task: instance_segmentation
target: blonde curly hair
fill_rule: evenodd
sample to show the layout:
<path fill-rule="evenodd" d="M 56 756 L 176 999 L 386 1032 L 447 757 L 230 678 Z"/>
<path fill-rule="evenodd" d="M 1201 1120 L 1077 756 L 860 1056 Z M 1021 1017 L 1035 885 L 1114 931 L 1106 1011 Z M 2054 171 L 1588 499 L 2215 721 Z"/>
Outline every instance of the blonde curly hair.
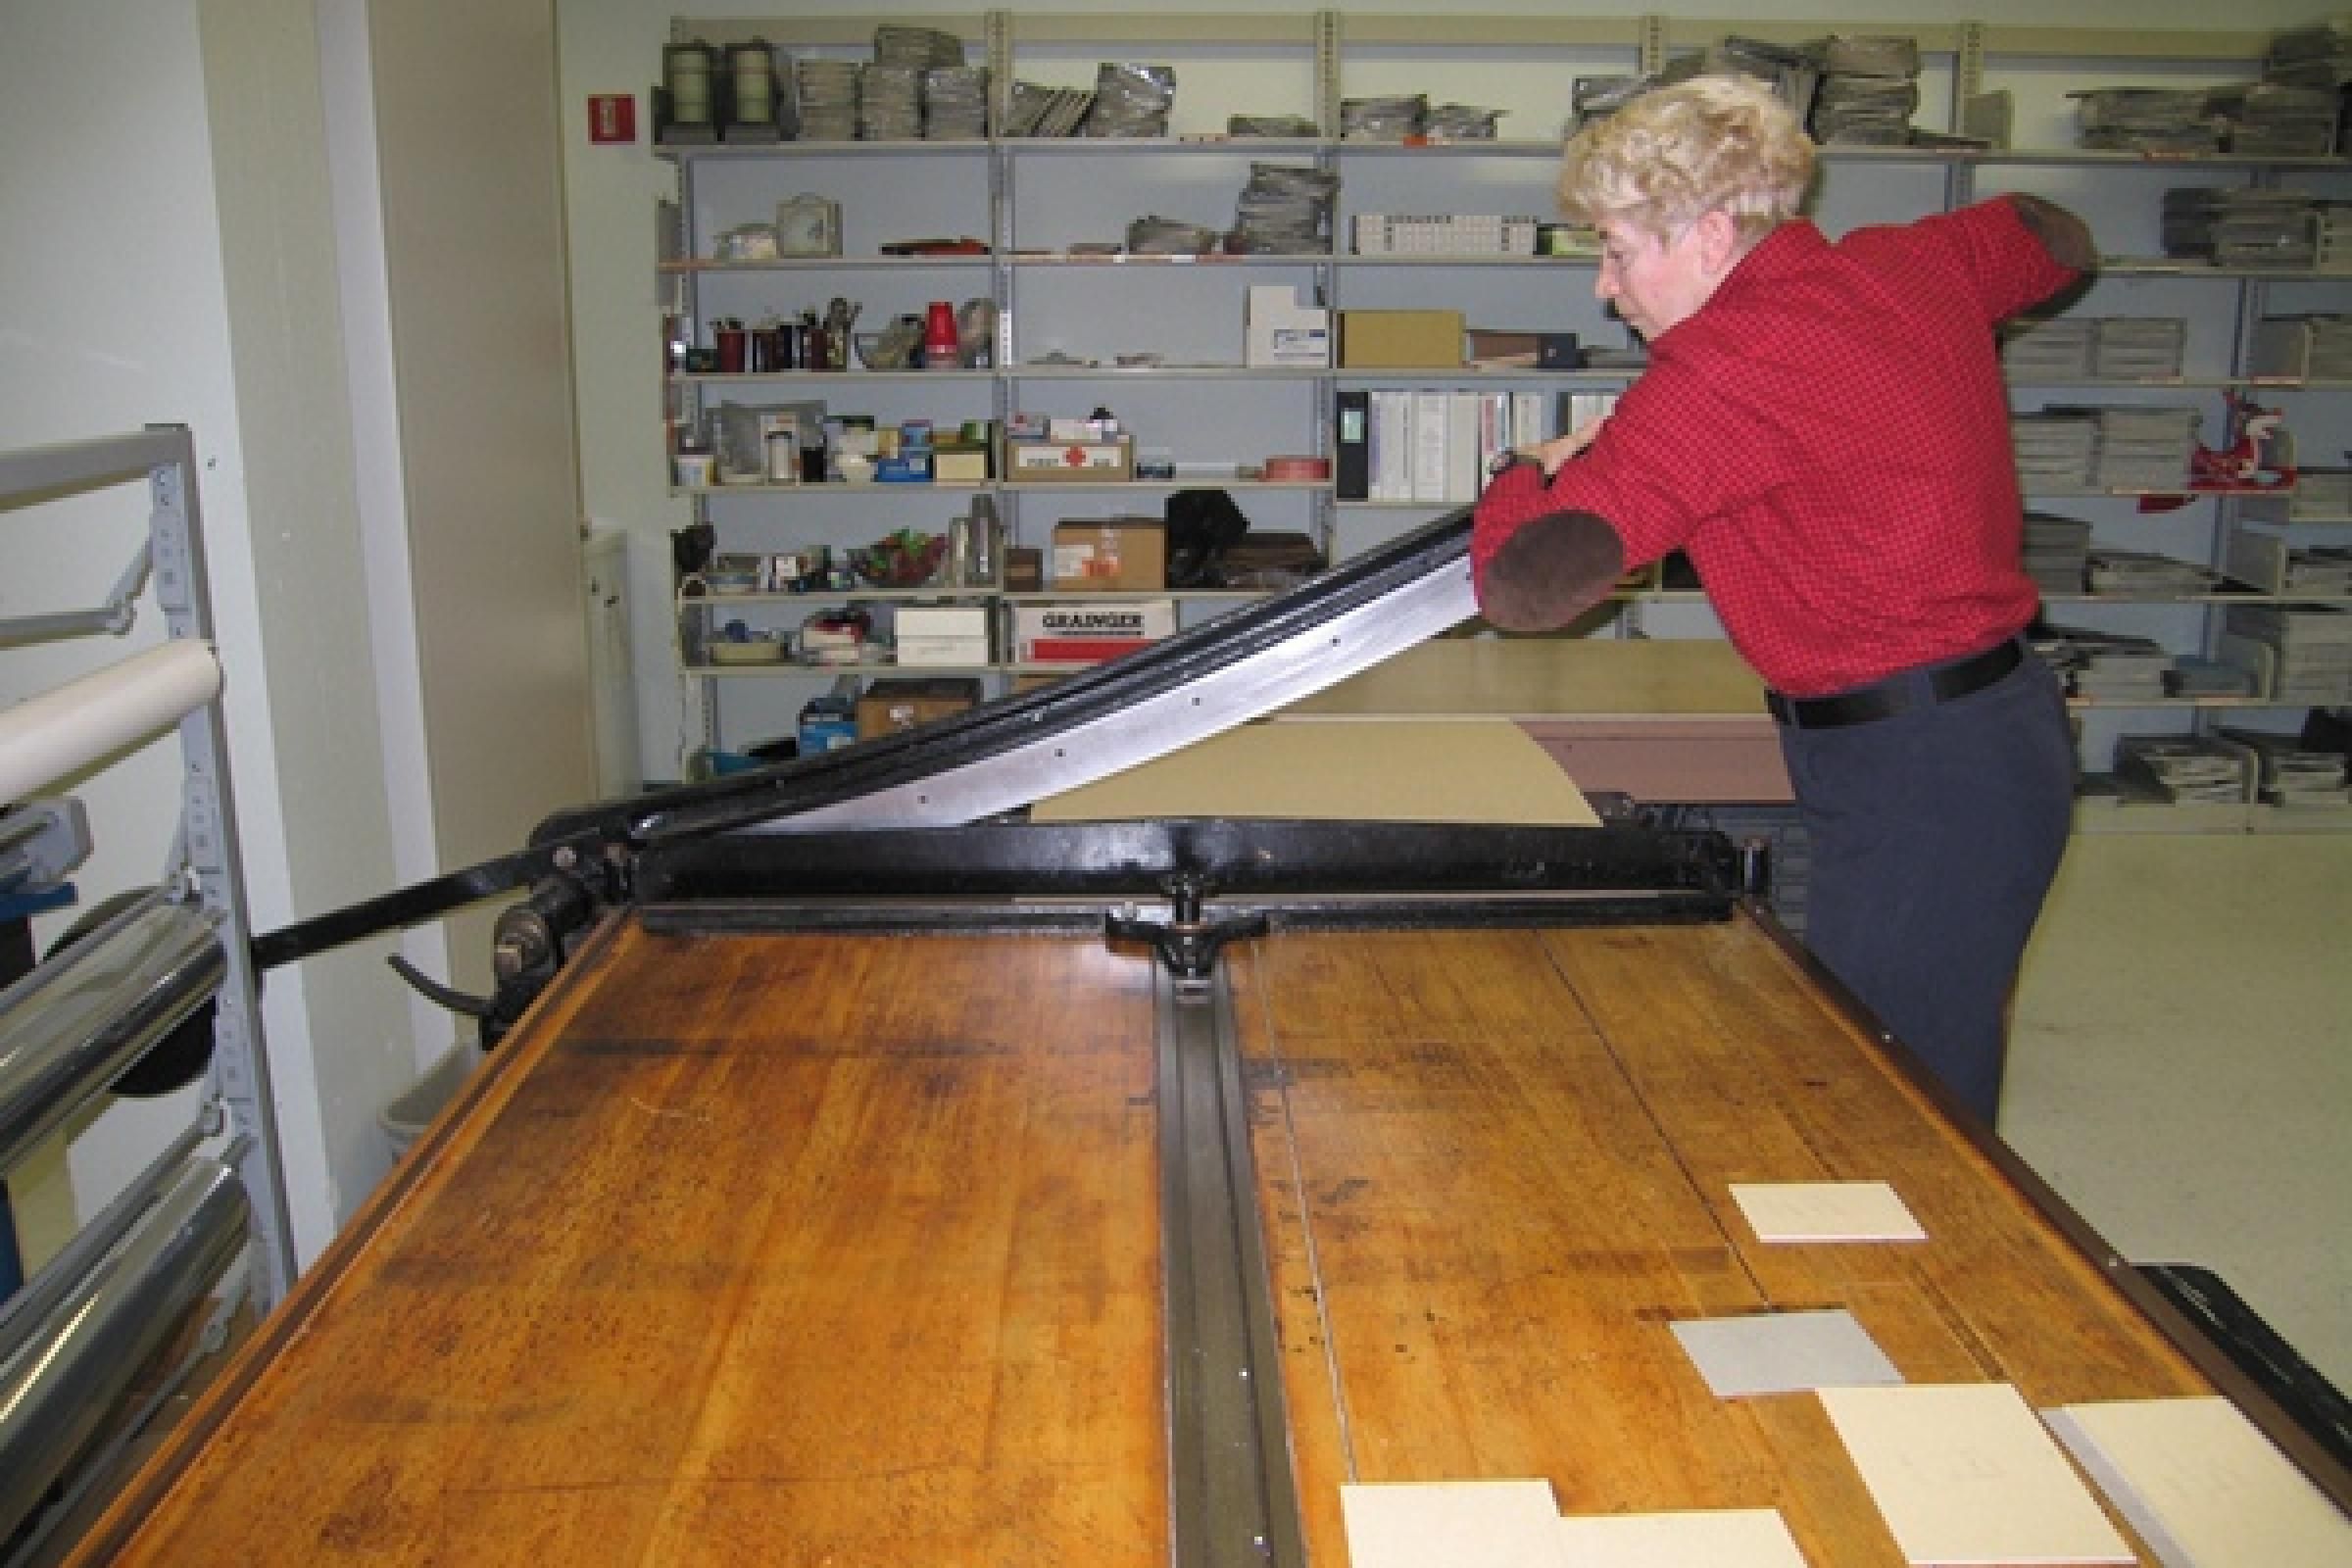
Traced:
<path fill-rule="evenodd" d="M 1642 94 L 1572 138 L 1565 151 L 1557 191 L 1562 210 L 1573 220 L 1593 223 L 1615 218 L 1665 238 L 1677 233 L 1709 211 L 1721 210 L 1734 220 L 1743 240 L 1751 243 L 1799 211 L 1814 171 L 1815 149 L 1793 112 L 1759 81 L 1740 76 L 1703 75 Z"/>

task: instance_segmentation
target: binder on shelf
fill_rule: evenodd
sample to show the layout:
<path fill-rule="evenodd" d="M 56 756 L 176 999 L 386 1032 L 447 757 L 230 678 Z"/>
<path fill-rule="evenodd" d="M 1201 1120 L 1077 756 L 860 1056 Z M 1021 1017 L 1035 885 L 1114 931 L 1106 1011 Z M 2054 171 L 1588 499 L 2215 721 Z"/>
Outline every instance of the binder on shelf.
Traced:
<path fill-rule="evenodd" d="M 1457 390 L 1448 395 L 1446 439 L 1446 482 L 1443 499 L 1452 504 L 1476 500 L 1482 481 L 1484 435 L 1481 394 Z"/>
<path fill-rule="evenodd" d="M 1344 502 L 1371 500 L 1371 393 L 1366 389 L 1341 389 L 1337 395 L 1336 498 Z"/>
<path fill-rule="evenodd" d="M 1448 394 L 1442 390 L 1420 390 L 1410 393 L 1412 437 L 1409 499 L 1416 502 L 1443 503 L 1447 496 L 1449 409 Z"/>
<path fill-rule="evenodd" d="M 1404 502 L 1412 500 L 1413 395 L 1405 390 L 1373 392 L 1369 457 L 1371 469 L 1370 500 L 1389 502 Z"/>

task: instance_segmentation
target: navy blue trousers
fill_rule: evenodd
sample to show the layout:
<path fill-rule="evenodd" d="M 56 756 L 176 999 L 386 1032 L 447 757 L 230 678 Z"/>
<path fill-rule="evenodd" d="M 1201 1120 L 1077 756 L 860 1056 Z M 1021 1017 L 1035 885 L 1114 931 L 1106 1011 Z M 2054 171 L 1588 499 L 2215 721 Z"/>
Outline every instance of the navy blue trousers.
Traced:
<path fill-rule="evenodd" d="M 1890 717 L 1837 728 L 1782 728 L 1783 751 L 1810 842 L 1805 939 L 1813 954 L 1988 1126 L 1997 1113 L 2005 1055 L 2007 1004 L 2025 947 L 2067 844 L 2077 761 L 2061 690 L 2047 666 L 2030 655 L 2015 671 L 1982 691 L 1943 704 L 1927 704 L 1924 672 L 1898 678 L 1918 683 L 1916 707 Z"/>

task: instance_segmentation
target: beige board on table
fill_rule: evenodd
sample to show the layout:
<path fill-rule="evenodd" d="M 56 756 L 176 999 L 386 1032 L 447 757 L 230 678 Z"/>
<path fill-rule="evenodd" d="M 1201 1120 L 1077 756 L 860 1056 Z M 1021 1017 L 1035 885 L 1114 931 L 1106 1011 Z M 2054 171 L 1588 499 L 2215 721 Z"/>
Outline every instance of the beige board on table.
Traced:
<path fill-rule="evenodd" d="M 2134 1563 L 2138 1559 L 2014 1386 L 2005 1383 L 1822 1389 L 1817 1395 L 1907 1562 L 1918 1565 Z"/>
<path fill-rule="evenodd" d="M 2218 1396 L 2072 1404 L 2044 1412 L 2046 1422 L 2168 1568 L 2276 1568 L 2281 1564 L 2352 1566 L 2352 1519 L 2347 1519 L 2236 1407 Z"/>
<path fill-rule="evenodd" d="M 1918 1242 L 1927 1240 L 1926 1232 L 1890 1186 L 1884 1182 L 1731 1184 L 1730 1193 L 1760 1241 L 1768 1243 L 1831 1243 Z"/>
<path fill-rule="evenodd" d="M 1563 1568 L 1810 1568 L 1778 1510 L 1766 1508 L 1706 1510 L 1613 1515 L 1566 1516 L 1559 1522 L 1565 1553 Z"/>
<path fill-rule="evenodd" d="M 1588 802 L 1539 744 L 1507 720 L 1406 720 L 1337 723 L 1287 720 L 1244 725 L 1090 785 L 1036 803 L 1030 814 L 1040 822 L 1111 821 L 1184 816 L 1593 826 L 1598 820 Z"/>
<path fill-rule="evenodd" d="M 1540 1478 L 1342 1485 L 1342 1503 L 1351 1568 L 1562 1568 L 1557 1503 L 1548 1481 Z"/>

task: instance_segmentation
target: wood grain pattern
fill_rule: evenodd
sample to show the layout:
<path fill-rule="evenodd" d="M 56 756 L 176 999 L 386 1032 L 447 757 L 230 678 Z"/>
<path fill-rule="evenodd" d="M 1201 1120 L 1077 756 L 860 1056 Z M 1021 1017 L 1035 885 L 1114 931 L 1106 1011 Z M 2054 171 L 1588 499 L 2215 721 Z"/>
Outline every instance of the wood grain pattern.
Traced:
<path fill-rule="evenodd" d="M 1910 1381 L 2015 1381 L 2033 1403 L 2204 1392 L 2201 1377 L 1873 1053 L 1759 928 L 1746 921 L 1716 927 L 1279 938 L 1238 958 L 1236 999 L 1253 1073 L 1253 1137 L 1269 1229 L 1298 1481 L 1318 1568 L 1347 1562 L 1337 1497 L 1341 1483 L 1547 1476 L 1564 1512 L 1778 1506 L 1812 1562 L 1856 1568 L 1902 1561 L 1815 1398 L 1715 1399 L 1667 1327 L 1678 1318 L 1825 1306 L 1849 1307 Z M 1763 1246 L 1729 1199 L 1731 1182 L 1887 1178 L 1931 1232 L 1926 1246 Z"/>
<path fill-rule="evenodd" d="M 654 938 L 630 928 L 502 1054 L 499 1085 L 341 1274 L 288 1302 L 302 1321 L 117 1560 L 132 1563 L 899 1564 L 1156 1563 L 1166 1539 L 1150 969 L 1089 941 L 982 939 Z"/>
<path fill-rule="evenodd" d="M 1091 938 L 651 937 L 625 921 L 608 930 L 191 1418 L 193 1440 L 109 1516 L 85 1560 L 136 1563 L 698 1564 L 1119 1568 L 1164 1562 L 1168 1546 L 1151 967 Z M 1769 935 L 1745 920 L 1715 927 L 1278 936 L 1229 950 L 1297 1473 L 1314 1568 L 1343 1568 L 1342 1482 L 1546 1476 L 1566 1511 L 1777 1506 L 1814 1564 L 1872 1568 L 1901 1559 L 1814 1398 L 1715 1398 L 1669 1331 L 1677 1317 L 1846 1306 L 1911 1381 L 2014 1381 L 2034 1404 L 2206 1392 L 2201 1376 L 1873 1050 Z M 1925 1246 L 1771 1247 L 1754 1242 L 1728 1192 L 1734 1181 L 1888 1179 L 1932 1234 Z"/>

